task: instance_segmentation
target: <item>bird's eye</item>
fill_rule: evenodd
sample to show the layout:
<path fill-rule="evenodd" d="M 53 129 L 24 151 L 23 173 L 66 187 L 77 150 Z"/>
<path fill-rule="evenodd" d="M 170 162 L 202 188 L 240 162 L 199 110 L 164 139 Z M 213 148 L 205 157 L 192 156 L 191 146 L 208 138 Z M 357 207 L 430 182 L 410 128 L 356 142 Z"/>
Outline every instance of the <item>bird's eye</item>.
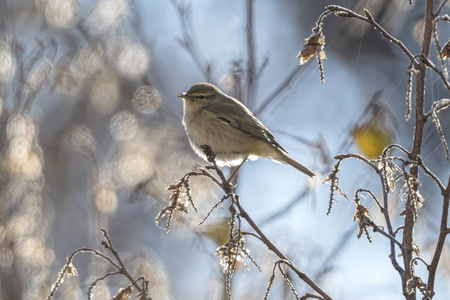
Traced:
<path fill-rule="evenodd" d="M 202 95 L 199 95 L 198 98 L 202 100 L 206 97 Z"/>

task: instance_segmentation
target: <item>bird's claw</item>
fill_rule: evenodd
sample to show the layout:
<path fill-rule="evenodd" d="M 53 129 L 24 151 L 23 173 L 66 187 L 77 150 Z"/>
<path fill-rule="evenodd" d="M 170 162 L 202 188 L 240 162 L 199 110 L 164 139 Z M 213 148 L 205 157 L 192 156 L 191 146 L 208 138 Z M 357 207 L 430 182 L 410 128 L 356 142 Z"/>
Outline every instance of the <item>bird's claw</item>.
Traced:
<path fill-rule="evenodd" d="M 229 188 L 233 190 L 236 189 L 237 185 L 238 184 L 234 184 L 230 182 L 228 182 L 228 186 L 231 187 Z"/>
<path fill-rule="evenodd" d="M 206 155 L 207 159 L 210 163 L 214 163 L 216 155 L 215 154 L 212 150 L 210 146 L 205 144 L 206 145 L 201 145 L 200 148 L 204 151 L 202 152 Z"/>

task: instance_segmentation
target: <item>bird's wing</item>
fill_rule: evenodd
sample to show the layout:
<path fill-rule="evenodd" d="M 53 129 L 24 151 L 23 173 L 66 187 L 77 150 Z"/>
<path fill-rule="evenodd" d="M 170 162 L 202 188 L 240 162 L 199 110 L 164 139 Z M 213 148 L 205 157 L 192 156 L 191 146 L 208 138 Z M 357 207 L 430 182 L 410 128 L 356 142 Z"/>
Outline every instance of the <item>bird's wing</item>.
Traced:
<path fill-rule="evenodd" d="M 274 136 L 252 113 L 252 112 L 239 102 L 233 99 L 232 101 L 223 101 L 219 103 L 211 103 L 205 107 L 206 112 L 211 116 L 216 118 L 223 123 L 233 127 L 252 136 L 253 137 L 262 140 L 271 144 L 275 147 L 285 151 L 277 141 Z"/>

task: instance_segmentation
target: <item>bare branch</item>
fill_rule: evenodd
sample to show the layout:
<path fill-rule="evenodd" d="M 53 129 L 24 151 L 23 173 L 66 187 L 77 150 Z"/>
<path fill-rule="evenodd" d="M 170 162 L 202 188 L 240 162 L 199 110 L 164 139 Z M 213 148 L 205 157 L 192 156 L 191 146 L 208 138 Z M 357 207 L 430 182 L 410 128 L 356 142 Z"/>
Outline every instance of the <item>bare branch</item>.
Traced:
<path fill-rule="evenodd" d="M 440 60 L 443 72 L 444 77 L 447 79 L 448 79 L 448 71 L 446 66 L 445 59 L 442 53 L 442 49 L 440 45 L 439 39 L 438 28 L 438 22 L 435 20 L 433 23 L 433 36 L 435 43 L 436 48 L 438 52 L 438 59 Z"/>
<path fill-rule="evenodd" d="M 231 183 L 231 178 L 234 174 L 228 179 L 224 175 L 222 170 L 218 166 L 215 159 L 215 154 L 208 145 L 202 145 L 201 147 L 208 160 L 212 165 L 205 168 L 201 168 L 199 172 L 192 172 L 187 174 L 182 178 L 189 178 L 189 176 L 197 176 L 202 175 L 210 178 L 222 189 L 225 194 L 223 198 L 213 208 L 217 207 L 221 203 L 227 198 L 231 198 L 230 213 L 231 211 L 230 226 L 230 234 L 228 243 L 219 247 L 216 251 L 216 255 L 221 256 L 221 263 L 226 273 L 226 288 L 228 300 L 231 298 L 231 278 L 234 272 L 234 265 L 238 256 L 247 256 L 259 269 L 259 267 L 250 255 L 248 250 L 243 247 L 245 242 L 244 235 L 241 230 L 241 218 L 245 219 L 250 226 L 256 233 L 245 232 L 245 235 L 251 235 L 256 237 L 263 242 L 266 246 L 288 265 L 297 275 L 301 279 L 319 294 L 326 300 L 332 299 L 312 280 L 304 273 L 299 270 L 265 235 L 243 208 L 239 200 L 239 196 L 235 192 L 236 186 Z M 205 169 L 214 170 L 220 179 L 218 179 Z M 168 189 L 175 189 L 177 185 L 172 185 Z M 270 291 L 271 284 L 270 282 L 266 296 Z M 106 243 L 109 244 L 109 238 Z M 236 220 L 238 221 L 237 227 Z"/>
<path fill-rule="evenodd" d="M 418 55 L 418 56 L 425 65 L 431 69 L 437 74 L 439 75 L 443 82 L 446 88 L 450 91 L 450 83 L 443 72 L 437 69 L 433 62 L 426 56 L 422 54 L 420 55 Z"/>
<path fill-rule="evenodd" d="M 290 212 L 293 207 L 298 204 L 307 196 L 310 191 L 309 187 L 305 187 L 305 188 L 296 195 L 295 195 L 291 201 L 277 211 L 266 217 L 262 220 L 259 223 L 263 226 L 272 221 L 289 212 Z"/>
<path fill-rule="evenodd" d="M 410 60 L 414 60 L 414 56 L 408 48 L 401 41 L 394 37 L 389 33 L 380 25 L 375 21 L 369 11 L 367 10 L 364 11 L 367 16 L 363 16 L 358 14 L 351 10 L 337 5 L 326 5 L 326 10 L 333 12 L 336 16 L 340 17 L 353 18 L 361 20 L 370 24 L 377 30 L 381 33 L 382 36 L 397 45 Z"/>
<path fill-rule="evenodd" d="M 448 108 L 449 106 L 450 108 L 450 99 L 443 99 L 434 103 L 431 111 L 430 111 L 423 115 L 426 120 L 433 116 L 433 111 L 439 112 L 440 111 Z"/>
<path fill-rule="evenodd" d="M 116 271 L 114 272 L 106 273 L 105 275 L 98 278 L 93 282 L 90 285 L 87 292 L 87 296 L 89 300 L 93 299 L 93 293 L 95 288 L 99 282 L 104 280 L 105 279 L 110 276 L 121 274 L 122 274 L 121 271 Z"/>
<path fill-rule="evenodd" d="M 441 193 L 444 193 L 446 188 L 445 187 L 438 177 L 423 163 L 423 161 L 419 155 L 418 157 L 418 165 L 423 169 L 425 173 L 435 181 L 441 191 Z"/>
<path fill-rule="evenodd" d="M 211 63 L 205 62 L 200 50 L 194 38 L 194 32 L 192 27 L 191 12 L 191 8 L 188 4 L 179 2 L 176 0 L 171 0 L 177 12 L 183 29 L 183 33 L 182 38 L 178 40 L 180 44 L 188 53 L 197 67 L 202 73 L 205 77 L 208 82 L 214 83 L 212 74 L 212 70 Z"/>
<path fill-rule="evenodd" d="M 400 242 L 393 236 L 384 231 L 380 226 L 376 225 L 373 221 L 369 221 L 369 225 L 372 227 L 374 232 L 377 232 L 381 234 L 389 239 L 393 242 L 402 250 L 403 246 L 401 242 Z"/>
<path fill-rule="evenodd" d="M 296 66 L 280 83 L 269 96 L 263 100 L 259 106 L 254 112 L 255 115 L 258 116 L 262 115 L 271 104 L 273 104 L 273 100 L 280 96 L 280 95 L 285 89 L 289 88 L 292 82 L 300 75 L 303 68 L 302 66 Z"/>
<path fill-rule="evenodd" d="M 250 109 L 253 105 L 254 97 L 254 93 L 256 86 L 254 86 L 256 77 L 255 75 L 256 71 L 255 48 L 254 35 L 253 24 L 253 20 L 254 4 L 253 0 L 246 0 L 246 16 L 247 20 L 246 29 L 246 35 L 247 57 L 247 83 L 246 81 L 247 93 L 246 102 Z"/>
<path fill-rule="evenodd" d="M 151 300 L 150 295 L 149 297 L 147 289 L 143 289 L 137 284 L 137 280 L 134 279 L 129 272 L 123 262 L 117 251 L 114 247 L 110 238 L 106 230 L 102 229 L 101 230 L 104 236 L 105 240 L 102 241 L 102 245 L 112 253 L 118 262 L 120 266 L 119 271 L 120 269 L 121 273 L 125 275 L 136 289 L 146 298 L 143 299 Z"/>
<path fill-rule="evenodd" d="M 372 198 L 377 205 L 381 211 L 382 213 L 385 209 L 381 204 L 375 195 L 371 190 L 361 188 L 357 190 L 355 194 L 355 197 L 358 197 L 358 194 L 363 193 L 368 193 Z"/>
<path fill-rule="evenodd" d="M 412 300 L 416 299 L 416 294 L 415 289 L 410 290 L 406 284 L 414 278 L 414 273 L 411 267 L 411 261 L 413 257 L 414 245 L 414 229 L 416 221 L 415 196 L 419 185 L 414 185 L 413 189 L 406 200 L 405 216 L 403 234 L 403 259 L 405 270 L 405 274 L 402 278 L 403 294 L 407 300 Z M 424 107 L 426 75 L 426 65 L 423 63 L 418 66 L 419 73 L 417 75 L 415 97 L 415 124 L 411 155 L 411 159 L 415 160 L 422 150 L 424 126 L 426 121 L 424 118 Z M 433 24 L 434 17 L 433 12 L 434 0 L 425 0 L 425 26 L 424 30 L 421 51 L 422 58 L 428 58 L 431 44 Z M 419 171 L 417 165 L 413 165 L 410 170 L 411 176 L 419 180 Z M 448 89 L 448 82 L 440 71 L 440 75 Z M 429 59 L 422 59 L 421 62 L 427 62 Z"/>
<path fill-rule="evenodd" d="M 450 231 L 447 224 L 448 224 L 450 204 L 450 175 L 449 177 L 447 187 L 442 195 L 444 196 L 443 201 L 441 220 L 438 239 L 432 260 L 428 268 L 429 273 L 427 285 L 427 288 L 434 293 L 434 288 L 436 272 L 438 267 L 439 262 L 445 243 L 446 238 Z"/>
<path fill-rule="evenodd" d="M 439 6 L 433 15 L 436 17 L 437 17 L 445 6 L 448 0 L 442 0 L 441 4 Z"/>

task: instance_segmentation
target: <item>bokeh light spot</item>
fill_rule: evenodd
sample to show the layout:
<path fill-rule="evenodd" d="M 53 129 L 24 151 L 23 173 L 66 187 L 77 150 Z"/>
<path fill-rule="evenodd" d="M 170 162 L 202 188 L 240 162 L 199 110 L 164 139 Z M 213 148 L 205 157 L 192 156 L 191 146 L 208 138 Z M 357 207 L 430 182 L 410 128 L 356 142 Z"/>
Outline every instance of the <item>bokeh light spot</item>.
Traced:
<path fill-rule="evenodd" d="M 144 114 L 148 114 L 156 111 L 159 107 L 161 103 L 161 98 L 159 92 L 154 88 L 150 86 L 141 86 L 134 92 L 132 102 L 134 109 L 138 112 Z"/>

